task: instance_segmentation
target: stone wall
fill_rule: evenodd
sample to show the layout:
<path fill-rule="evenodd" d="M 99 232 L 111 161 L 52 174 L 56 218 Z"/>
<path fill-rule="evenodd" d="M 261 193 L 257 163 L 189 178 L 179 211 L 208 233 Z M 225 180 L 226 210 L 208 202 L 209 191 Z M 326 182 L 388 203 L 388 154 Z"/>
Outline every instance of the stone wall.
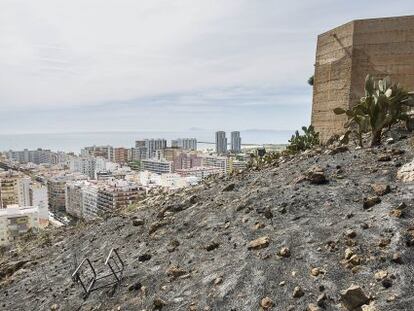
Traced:
<path fill-rule="evenodd" d="M 348 108 L 357 102 L 364 93 L 364 81 L 367 74 L 371 74 L 378 78 L 390 76 L 393 81 L 398 82 L 409 90 L 414 90 L 414 16 L 359 20 L 348 23 L 320 35 L 318 39 L 316 58 L 312 114 L 312 123 L 321 136 L 321 140 L 325 141 L 334 134 L 341 134 L 344 130 L 343 126 L 346 120 L 345 116 L 337 116 L 331 111 L 337 107 Z"/>

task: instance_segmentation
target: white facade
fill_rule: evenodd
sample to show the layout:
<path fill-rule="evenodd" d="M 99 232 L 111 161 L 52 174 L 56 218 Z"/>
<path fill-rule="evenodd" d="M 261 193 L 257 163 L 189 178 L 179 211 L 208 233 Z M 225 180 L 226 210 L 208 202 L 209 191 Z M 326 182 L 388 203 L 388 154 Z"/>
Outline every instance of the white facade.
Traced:
<path fill-rule="evenodd" d="M 43 185 L 35 183 L 30 186 L 30 205 L 33 206 L 37 206 L 39 209 L 39 216 L 41 220 L 44 219 L 48 219 L 49 215 L 48 202 L 48 194 L 47 187 Z"/>
<path fill-rule="evenodd" d="M 228 168 L 229 163 L 228 158 L 223 156 L 205 156 L 203 157 L 202 158 L 202 166 L 205 167 L 212 167 L 219 168 L 221 173 L 225 175 L 228 171 L 229 167 Z"/>
<path fill-rule="evenodd" d="M 147 171 L 152 172 L 158 174 L 168 173 L 172 173 L 173 166 L 173 162 L 169 161 L 153 159 L 146 159 L 141 161 L 141 168 L 143 171 Z"/>
<path fill-rule="evenodd" d="M 172 140 L 171 143 L 171 147 L 175 147 L 180 148 L 184 150 L 190 150 L 194 151 L 197 150 L 197 139 L 195 138 L 179 138 L 175 140 Z"/>
<path fill-rule="evenodd" d="M 38 207 L 27 206 L 25 207 L 12 206 L 4 209 L 0 209 L 0 245 L 6 245 L 26 232 L 31 229 L 35 229 L 40 228 L 40 218 L 39 211 Z"/>

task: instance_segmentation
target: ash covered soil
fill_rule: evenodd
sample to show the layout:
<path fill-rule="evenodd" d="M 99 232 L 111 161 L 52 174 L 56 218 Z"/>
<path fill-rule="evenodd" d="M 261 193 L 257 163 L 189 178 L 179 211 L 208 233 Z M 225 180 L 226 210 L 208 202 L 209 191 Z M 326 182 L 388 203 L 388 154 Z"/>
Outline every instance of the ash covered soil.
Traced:
<path fill-rule="evenodd" d="M 357 150 L 353 147 L 317 150 L 289 158 L 283 158 L 273 165 L 260 169 L 252 169 L 231 177 L 207 180 L 198 186 L 171 194 L 162 194 L 146 198 L 137 207 L 102 220 L 70 228 L 54 229 L 33 241 L 22 242 L 3 253 L 0 259 L 0 310 L 7 310 L 245 310 L 350 310 L 343 305 L 340 293 L 352 285 L 359 286 L 367 298 L 365 310 L 414 310 L 414 183 L 398 181 L 396 175 L 399 167 L 413 159 L 412 136 L 378 148 Z M 111 248 L 117 248 L 126 265 L 121 286 L 93 291 L 87 299 L 83 299 L 81 287 L 73 282 L 70 276 L 74 269 L 74 253 L 78 263 L 85 257 L 89 258 L 99 273 L 105 272 L 104 260 Z"/>

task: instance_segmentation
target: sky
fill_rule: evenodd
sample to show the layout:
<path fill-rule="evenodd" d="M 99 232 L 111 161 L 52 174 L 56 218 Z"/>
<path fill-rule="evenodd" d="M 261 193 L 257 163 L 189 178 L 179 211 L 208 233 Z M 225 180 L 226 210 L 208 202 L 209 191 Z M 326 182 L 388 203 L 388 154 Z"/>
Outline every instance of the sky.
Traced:
<path fill-rule="evenodd" d="M 306 82 L 313 72 L 317 35 L 354 19 L 414 14 L 413 0 L 376 1 L 334 0 L 291 1 L 267 0 L 132 0 L 0 0 L 0 134 L 81 132 L 86 131 L 176 130 L 184 130 L 192 128 L 235 130 L 256 129 L 293 130 L 309 123 L 313 90 Z"/>

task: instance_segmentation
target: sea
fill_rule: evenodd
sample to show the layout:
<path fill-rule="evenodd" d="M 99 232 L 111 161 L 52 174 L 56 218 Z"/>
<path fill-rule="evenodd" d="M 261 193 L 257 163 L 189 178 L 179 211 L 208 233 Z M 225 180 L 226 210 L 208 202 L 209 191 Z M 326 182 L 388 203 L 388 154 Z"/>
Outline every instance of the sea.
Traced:
<path fill-rule="evenodd" d="M 21 134 L 0 134 L 0 151 L 31 149 L 41 148 L 56 151 L 72 152 L 79 153 L 82 148 L 86 146 L 99 145 L 111 145 L 115 147 L 133 147 L 136 140 L 150 138 L 165 138 L 169 142 L 171 139 L 192 137 L 197 138 L 198 142 L 214 143 L 215 139 L 215 134 L 214 130 L 190 130 L 186 131 L 121 131 L 99 132 L 82 132 L 60 133 L 43 133 Z M 242 139 L 242 144 L 260 145 L 269 144 L 286 144 L 288 140 L 294 132 L 293 130 L 247 130 L 240 131 Z M 214 145 L 210 144 L 200 143 L 198 147 L 200 149 L 214 148 Z M 226 134 L 230 143 L 230 132 Z"/>

